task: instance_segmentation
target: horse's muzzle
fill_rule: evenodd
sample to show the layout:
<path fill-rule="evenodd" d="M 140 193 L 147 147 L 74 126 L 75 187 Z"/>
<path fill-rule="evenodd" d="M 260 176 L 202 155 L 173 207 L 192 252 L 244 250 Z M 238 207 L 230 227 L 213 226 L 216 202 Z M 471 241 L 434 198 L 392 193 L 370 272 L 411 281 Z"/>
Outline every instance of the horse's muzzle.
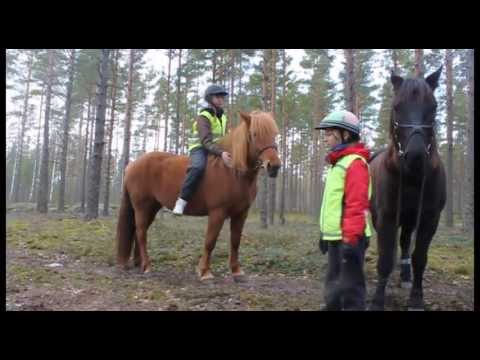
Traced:
<path fill-rule="evenodd" d="M 269 177 L 276 178 L 278 174 L 278 169 L 279 171 L 280 167 L 279 165 L 272 166 L 269 164 L 268 163 L 267 170 Z"/>

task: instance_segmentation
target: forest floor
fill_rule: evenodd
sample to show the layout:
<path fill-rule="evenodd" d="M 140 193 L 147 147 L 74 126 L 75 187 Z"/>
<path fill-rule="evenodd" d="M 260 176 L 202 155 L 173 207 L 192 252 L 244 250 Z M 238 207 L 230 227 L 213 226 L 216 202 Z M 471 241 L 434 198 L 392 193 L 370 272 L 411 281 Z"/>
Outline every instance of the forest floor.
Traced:
<path fill-rule="evenodd" d="M 326 256 L 322 256 L 318 249 L 318 225 L 308 216 L 288 213 L 286 226 L 272 226 L 265 230 L 260 228 L 258 214 L 251 213 L 245 227 L 240 248 L 240 260 L 247 277 L 247 282 L 234 282 L 228 270 L 229 231 L 228 220 L 221 233 L 212 257 L 212 270 L 216 279 L 200 282 L 195 271 L 202 248 L 207 218 L 174 217 L 170 214 L 160 212 L 149 231 L 148 249 L 152 262 L 152 273 L 141 274 L 135 269 L 121 272 L 115 265 L 114 245 L 116 217 L 103 217 L 87 222 L 74 210 L 59 214 L 51 210 L 48 215 L 38 215 L 29 204 L 7 205 L 6 226 L 6 310 L 15 310 L 290 310 L 319 310 L 323 304 L 323 283 L 326 267 Z M 473 274 L 474 270 L 473 239 L 467 239 L 458 227 L 451 229 L 440 226 L 430 250 L 428 264 L 424 279 L 424 294 L 427 310 L 473 310 L 474 296 Z M 399 287 L 399 273 L 395 269 L 387 289 L 386 310 L 406 310 L 408 291 Z M 374 291 L 376 279 L 376 240 L 372 239 L 366 258 L 368 301 Z"/>

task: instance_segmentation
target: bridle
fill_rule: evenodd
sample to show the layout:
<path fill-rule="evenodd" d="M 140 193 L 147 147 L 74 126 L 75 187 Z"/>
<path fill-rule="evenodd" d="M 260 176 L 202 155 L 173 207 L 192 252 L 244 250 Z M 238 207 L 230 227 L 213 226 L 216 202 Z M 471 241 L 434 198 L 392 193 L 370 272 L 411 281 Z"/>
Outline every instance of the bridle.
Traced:
<path fill-rule="evenodd" d="M 420 134 L 424 140 L 427 144 L 426 151 L 427 156 L 431 155 L 430 154 L 431 147 L 433 140 L 433 135 L 431 136 L 430 141 L 427 141 L 427 137 L 421 129 L 433 129 L 435 125 L 428 125 L 404 124 L 400 124 L 397 122 L 393 122 L 393 133 L 395 142 L 398 147 L 398 153 L 399 157 L 403 157 L 405 153 L 402 149 L 401 143 L 398 138 L 398 128 L 413 128 L 413 131 L 409 135 L 406 141 L 405 148 L 407 148 L 410 141 L 412 137 L 416 134 Z"/>
<path fill-rule="evenodd" d="M 257 170 L 261 168 L 263 164 L 263 163 L 259 158 L 263 152 L 264 152 L 269 149 L 273 149 L 278 152 L 278 147 L 276 143 L 273 143 L 259 150 L 257 150 L 256 154 L 256 158 L 254 170 Z"/>

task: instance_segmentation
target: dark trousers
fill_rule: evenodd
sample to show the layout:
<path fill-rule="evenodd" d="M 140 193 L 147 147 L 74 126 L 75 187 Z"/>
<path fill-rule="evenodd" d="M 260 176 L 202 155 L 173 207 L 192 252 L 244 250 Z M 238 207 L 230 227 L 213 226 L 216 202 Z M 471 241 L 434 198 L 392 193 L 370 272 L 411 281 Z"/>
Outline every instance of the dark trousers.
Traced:
<path fill-rule="evenodd" d="M 187 171 L 186 177 L 182 187 L 180 197 L 186 201 L 189 201 L 193 196 L 203 176 L 207 164 L 208 152 L 203 147 L 192 150 L 190 153 L 191 164 Z"/>
<path fill-rule="evenodd" d="M 328 241 L 328 266 L 325 284 L 325 301 L 327 310 L 365 310 L 366 287 L 363 266 L 366 247 L 366 238 L 362 238 L 355 247 L 339 241 Z"/>

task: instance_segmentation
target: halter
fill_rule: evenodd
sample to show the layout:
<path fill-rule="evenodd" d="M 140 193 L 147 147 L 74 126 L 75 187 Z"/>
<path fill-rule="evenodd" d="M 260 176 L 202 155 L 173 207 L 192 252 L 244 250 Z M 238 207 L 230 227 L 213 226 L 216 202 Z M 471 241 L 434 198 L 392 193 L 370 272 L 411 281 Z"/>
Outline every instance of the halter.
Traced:
<path fill-rule="evenodd" d="M 397 143 L 398 147 L 398 155 L 402 158 L 405 153 L 402 148 L 400 141 L 398 141 L 398 137 L 397 132 L 398 128 L 412 128 L 414 129 L 409 135 L 406 142 L 405 148 L 407 148 L 410 141 L 414 134 L 420 134 L 424 139 L 426 144 L 428 143 L 426 150 L 427 157 L 428 155 L 429 157 L 431 148 L 432 142 L 426 142 L 426 136 L 422 130 L 423 128 L 432 129 L 435 125 L 431 125 L 401 124 L 397 123 L 399 122 L 394 122 L 394 138 Z M 433 139 L 433 135 L 431 138 Z"/>
<path fill-rule="evenodd" d="M 272 148 L 278 152 L 278 148 L 276 143 L 269 145 L 259 150 L 257 150 L 256 159 L 254 170 L 256 170 L 260 169 L 263 163 L 259 158 L 262 153 L 268 149 Z"/>

